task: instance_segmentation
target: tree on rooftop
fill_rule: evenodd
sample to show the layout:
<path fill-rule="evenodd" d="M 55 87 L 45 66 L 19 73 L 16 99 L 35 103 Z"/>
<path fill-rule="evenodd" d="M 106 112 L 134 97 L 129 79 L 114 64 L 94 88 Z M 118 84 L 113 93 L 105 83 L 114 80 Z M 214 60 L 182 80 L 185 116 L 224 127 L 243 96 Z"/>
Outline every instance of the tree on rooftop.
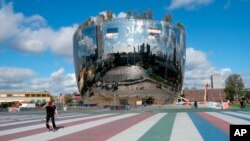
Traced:
<path fill-rule="evenodd" d="M 170 23 L 172 23 L 172 15 L 170 14 L 166 14 L 163 19 L 163 21 Z"/>
<path fill-rule="evenodd" d="M 94 22 L 90 16 L 87 21 L 88 25 L 88 26 L 93 25 L 94 25 Z"/>
<path fill-rule="evenodd" d="M 99 24 L 104 22 L 105 18 L 106 17 L 102 14 L 101 14 L 97 16 L 96 20 L 96 24 L 99 25 Z"/>
<path fill-rule="evenodd" d="M 131 11 L 129 9 L 126 13 L 126 19 L 130 19 L 131 13 Z"/>
<path fill-rule="evenodd" d="M 146 10 L 146 15 L 147 19 L 148 19 L 152 20 L 153 18 L 153 13 L 151 9 L 147 9 L 149 10 Z"/>
<path fill-rule="evenodd" d="M 140 19 L 147 19 L 147 17 L 146 12 L 142 12 L 140 16 Z"/>
<path fill-rule="evenodd" d="M 82 28 L 84 28 L 88 27 L 88 22 L 86 21 L 84 21 L 82 25 Z"/>
<path fill-rule="evenodd" d="M 177 22 L 176 26 L 178 26 L 176 27 L 182 30 L 186 30 L 185 29 L 184 25 L 180 22 Z"/>
<path fill-rule="evenodd" d="M 95 23 L 94 20 L 91 19 L 90 23 L 88 24 L 92 26 L 96 24 Z"/>
<path fill-rule="evenodd" d="M 138 18 L 138 12 L 139 11 L 135 10 L 133 15 L 134 17 L 134 19 Z"/>
<path fill-rule="evenodd" d="M 82 28 L 86 28 L 90 25 L 91 19 L 91 17 L 90 17 L 85 21 L 83 22 L 82 27 Z"/>
<path fill-rule="evenodd" d="M 107 16 L 107 20 L 112 20 L 113 18 L 113 12 L 110 10 L 109 10 L 106 12 Z"/>

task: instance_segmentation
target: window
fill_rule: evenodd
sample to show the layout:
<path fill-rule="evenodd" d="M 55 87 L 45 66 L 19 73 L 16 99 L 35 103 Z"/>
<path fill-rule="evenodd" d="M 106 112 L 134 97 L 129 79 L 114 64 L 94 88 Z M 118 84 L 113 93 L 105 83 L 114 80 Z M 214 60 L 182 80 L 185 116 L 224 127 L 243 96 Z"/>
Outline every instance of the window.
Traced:
<path fill-rule="evenodd" d="M 148 31 L 150 33 L 161 34 L 161 30 L 153 28 L 149 28 Z"/>
<path fill-rule="evenodd" d="M 7 97 L 7 95 L 5 94 L 1 94 L 0 97 Z"/>
<path fill-rule="evenodd" d="M 7 97 L 12 97 L 12 94 L 7 94 Z"/>
<path fill-rule="evenodd" d="M 118 28 L 108 28 L 107 31 L 107 33 L 118 33 Z"/>
<path fill-rule="evenodd" d="M 106 33 L 106 37 L 109 38 L 117 38 L 118 36 L 118 28 L 108 28 Z"/>

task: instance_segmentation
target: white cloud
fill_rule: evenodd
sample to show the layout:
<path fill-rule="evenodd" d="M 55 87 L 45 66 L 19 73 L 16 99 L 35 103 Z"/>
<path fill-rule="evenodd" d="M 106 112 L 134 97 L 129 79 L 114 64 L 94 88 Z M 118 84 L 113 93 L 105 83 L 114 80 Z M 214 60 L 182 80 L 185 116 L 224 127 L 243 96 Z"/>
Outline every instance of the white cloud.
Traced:
<path fill-rule="evenodd" d="M 117 16 L 114 12 L 113 14 L 113 18 L 125 18 L 126 17 L 126 13 L 121 11 L 120 14 L 119 12 Z M 100 14 L 98 15 L 104 15 L 105 19 L 107 19 L 107 11 L 103 11 L 98 13 Z M 90 17 L 95 21 L 96 19 L 96 17 Z"/>
<path fill-rule="evenodd" d="M 51 38 L 49 37 L 53 36 L 53 32 L 49 28 L 47 29 L 43 29 L 35 30 L 35 31 L 28 28 L 26 28 L 17 34 L 10 40 L 10 44 L 17 49 L 18 49 L 25 52 L 36 53 L 40 53 L 48 49 L 50 43 Z"/>
<path fill-rule="evenodd" d="M 30 69 L 26 68 L 19 68 L 11 67 L 13 68 L 7 67 L 0 67 L 0 85 L 4 83 L 16 83 L 25 82 L 23 81 L 30 79 L 28 78 L 32 78 L 35 74 L 35 72 Z"/>
<path fill-rule="evenodd" d="M 75 23 L 73 26 L 67 27 L 63 27 L 59 30 L 55 32 L 54 33 L 54 40 L 51 42 L 50 47 L 53 51 L 59 55 L 65 56 L 68 57 L 73 57 L 73 35 L 77 26 Z"/>
<path fill-rule="evenodd" d="M 56 30 L 51 29 L 50 27 L 46 25 L 46 20 L 41 16 L 36 14 L 29 17 L 25 17 L 22 13 L 15 13 L 13 10 L 12 3 L 4 4 L 3 5 L 0 10 L 0 19 L 1 23 L 0 30 L 0 42 L 5 41 L 9 43 L 13 47 L 24 52 L 33 53 L 40 53 L 49 49 L 56 54 L 66 57 L 71 58 L 73 57 L 73 41 L 72 37 L 77 25 L 73 25 L 68 27 L 61 27 L 60 29 Z"/>
<path fill-rule="evenodd" d="M 33 70 L 25 68 L 13 68 L 3 67 L 1 68 L 0 69 L 0 74 L 4 74 L 5 75 L 0 75 L 0 88 L 1 90 L 12 91 L 42 91 L 46 90 L 52 92 L 50 93 L 54 95 L 58 95 L 61 93 L 65 93 L 70 92 L 68 93 L 78 92 L 76 81 L 74 73 L 65 73 L 64 69 L 62 68 L 52 73 L 50 77 L 46 78 L 37 78 L 36 74 Z"/>
<path fill-rule="evenodd" d="M 18 33 L 18 28 L 19 24 L 22 20 L 24 17 L 22 13 L 19 13 L 13 14 L 13 8 L 11 3 L 10 3 L 6 5 L 4 3 L 0 10 L 0 19 L 1 23 L 0 30 L 0 41 L 4 40 Z"/>
<path fill-rule="evenodd" d="M 23 25 L 26 26 L 28 25 L 29 27 L 38 28 L 45 26 L 46 26 L 46 20 L 41 16 L 37 14 L 36 14 L 34 15 L 33 15 L 29 17 L 24 17 L 26 18 L 22 21 L 24 22 Z"/>
<path fill-rule="evenodd" d="M 245 88 L 250 88 L 250 72 L 246 73 L 242 73 L 241 76 L 243 80 L 243 81 L 245 84 Z"/>
<path fill-rule="evenodd" d="M 211 65 L 210 64 L 209 62 L 208 62 L 206 54 L 204 52 L 197 50 L 196 50 L 193 48 L 187 48 L 186 51 L 187 55 L 186 53 L 186 61 L 187 69 L 190 70 L 188 69 L 201 68 L 206 68 Z M 198 58 L 200 59 L 197 59 Z"/>
<path fill-rule="evenodd" d="M 186 53 L 186 67 L 184 81 L 184 88 L 187 87 L 191 88 L 194 87 L 199 88 L 203 88 L 206 83 L 210 84 L 211 80 L 210 81 L 210 76 L 213 74 L 221 74 L 222 81 L 224 84 L 224 81 L 231 72 L 231 69 L 229 68 L 216 69 L 208 60 L 207 56 L 205 52 L 198 50 L 193 49 L 195 48 L 187 48 Z M 225 85 L 223 84 L 222 84 L 223 86 Z"/>
<path fill-rule="evenodd" d="M 27 68 L 23 68 L 7 67 L 0 67 L 0 90 L 12 90 L 21 89 L 25 88 L 25 83 L 34 77 L 37 74 L 32 70 Z"/>
<path fill-rule="evenodd" d="M 76 81 L 75 74 L 71 73 L 73 74 L 66 74 L 63 68 L 60 68 L 60 69 L 52 73 L 51 78 L 50 76 L 51 81 L 51 85 L 54 87 L 51 87 L 51 91 L 55 93 L 56 94 L 58 94 L 64 92 L 78 92 Z"/>
<path fill-rule="evenodd" d="M 198 7 L 203 5 L 207 5 L 211 3 L 212 3 L 213 0 L 172 0 L 170 6 L 169 5 L 168 9 L 172 10 L 180 8 L 183 8 L 191 10 L 192 8 L 192 10 Z"/>
<path fill-rule="evenodd" d="M 31 53 L 41 53 L 49 49 L 56 54 L 72 59 L 73 57 L 73 40 L 72 38 L 74 33 L 77 26 L 76 24 L 66 27 L 62 27 L 58 30 L 54 30 L 47 25 L 45 19 L 41 16 L 37 14 L 27 17 L 24 16 L 23 13 L 13 11 L 12 2 L 7 4 L 3 4 L 0 10 L 0 19 L 1 23 L 0 30 L 0 42 L 7 42 L 14 48 L 24 52 Z M 117 17 L 118 18 L 124 18 L 127 14 L 124 12 L 120 12 Z M 104 11 L 99 14 L 103 14 L 107 17 L 106 11 Z M 112 17 L 116 18 L 116 16 L 114 13 Z M 92 19 L 96 20 L 96 17 L 92 17 Z"/>
<path fill-rule="evenodd" d="M 124 12 L 120 12 L 117 16 L 117 18 L 125 18 L 126 17 L 126 13 Z"/>

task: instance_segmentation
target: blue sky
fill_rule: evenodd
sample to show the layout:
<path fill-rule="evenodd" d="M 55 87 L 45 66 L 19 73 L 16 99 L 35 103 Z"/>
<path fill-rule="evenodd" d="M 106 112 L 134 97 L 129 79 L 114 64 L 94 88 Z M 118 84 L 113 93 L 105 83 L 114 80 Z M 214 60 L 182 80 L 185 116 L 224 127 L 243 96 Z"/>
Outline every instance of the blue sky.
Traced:
<path fill-rule="evenodd" d="M 250 20 L 249 16 L 250 10 L 250 0 L 156 0 L 93 0 L 89 1 L 77 0 L 12 0 L 0 0 L 0 90 L 14 91 L 19 90 L 50 90 L 55 96 L 60 93 L 73 92 L 77 91 L 74 73 L 74 66 L 72 54 L 72 36 L 77 26 L 90 16 L 96 17 L 100 12 L 108 10 L 114 11 L 116 17 L 122 17 L 127 10 L 137 10 L 139 13 L 144 10 L 151 9 L 155 20 L 161 20 L 165 13 L 171 13 L 173 16 L 173 23 L 180 21 L 185 25 L 186 31 L 186 45 L 187 51 L 186 70 L 184 83 L 184 87 L 195 88 L 203 88 L 205 83 L 210 83 L 210 75 L 216 73 L 221 74 L 223 81 L 230 73 L 236 73 L 241 75 L 245 83 L 245 87 L 250 88 L 250 66 L 248 61 L 250 57 L 249 53 L 250 49 Z"/>

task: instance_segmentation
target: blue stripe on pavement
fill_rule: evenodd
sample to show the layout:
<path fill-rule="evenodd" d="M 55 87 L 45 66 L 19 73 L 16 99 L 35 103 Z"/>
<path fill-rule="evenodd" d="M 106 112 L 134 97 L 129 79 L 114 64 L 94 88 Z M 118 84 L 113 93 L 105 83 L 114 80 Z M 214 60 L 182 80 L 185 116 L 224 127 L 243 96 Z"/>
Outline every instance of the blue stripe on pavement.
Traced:
<path fill-rule="evenodd" d="M 197 114 L 195 113 L 188 113 L 188 114 L 196 127 L 202 137 L 204 141 L 229 141 L 229 136 L 224 132 L 208 121 Z"/>

